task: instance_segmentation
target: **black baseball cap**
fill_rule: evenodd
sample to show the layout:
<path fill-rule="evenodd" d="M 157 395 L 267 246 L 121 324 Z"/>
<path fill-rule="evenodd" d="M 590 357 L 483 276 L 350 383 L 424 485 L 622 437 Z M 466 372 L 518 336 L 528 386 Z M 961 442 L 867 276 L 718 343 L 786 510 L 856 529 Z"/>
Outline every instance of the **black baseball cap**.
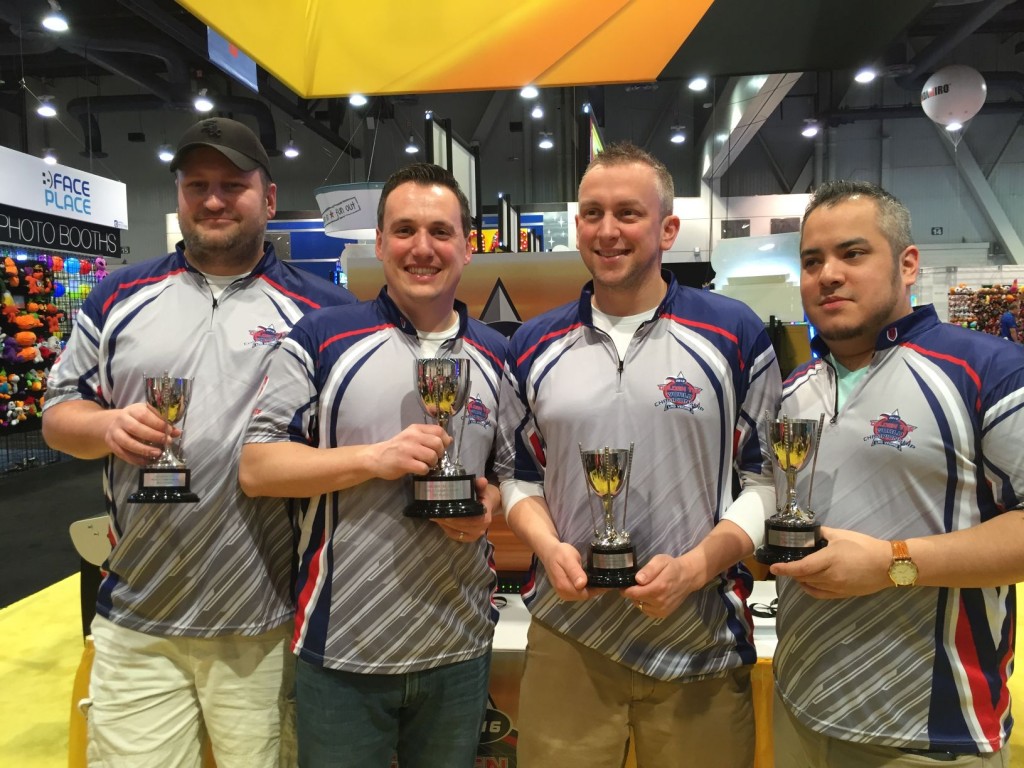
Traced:
<path fill-rule="evenodd" d="M 220 117 L 210 117 L 202 120 L 187 129 L 180 139 L 174 156 L 170 163 L 170 171 L 175 173 L 189 151 L 201 146 L 210 147 L 218 151 L 239 168 L 246 172 L 261 168 L 272 178 L 268 155 L 258 137 L 245 125 L 232 119 Z"/>

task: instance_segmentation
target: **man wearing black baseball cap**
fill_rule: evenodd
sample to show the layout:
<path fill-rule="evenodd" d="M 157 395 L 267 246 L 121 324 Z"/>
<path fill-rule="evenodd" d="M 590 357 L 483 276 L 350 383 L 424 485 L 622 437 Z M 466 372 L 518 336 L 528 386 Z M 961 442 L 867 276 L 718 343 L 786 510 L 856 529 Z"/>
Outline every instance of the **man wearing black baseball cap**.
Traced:
<path fill-rule="evenodd" d="M 95 288 L 85 302 L 61 359 L 51 372 L 43 424 L 44 436 L 53 447 L 81 458 L 105 458 L 106 496 L 112 546 L 92 628 L 96 648 L 90 683 L 89 766 L 200 765 L 202 732 L 210 737 L 219 768 L 276 768 L 295 751 L 289 723 L 294 660 L 289 648 L 294 611 L 291 595 L 291 559 L 295 546 L 286 500 L 245 497 L 237 482 L 242 437 L 257 392 L 268 371 L 270 355 L 303 315 L 321 307 L 354 302 L 352 294 L 277 258 L 264 233 L 276 210 L 276 193 L 266 152 L 254 132 L 232 119 L 206 118 L 184 132 L 173 160 L 182 242 L 167 256 L 128 266 Z M 184 447 L 197 503 L 127 503 L 139 484 L 140 471 L 170 442 Z M 187 422 L 171 428 L 147 403 L 143 377 L 163 374 L 193 380 Z"/>
<path fill-rule="evenodd" d="M 176 172 L 186 156 L 193 149 L 204 146 L 213 148 L 220 152 L 242 171 L 251 171 L 261 167 L 265 172 L 268 180 L 272 179 L 268 155 L 259 138 L 242 123 L 228 118 L 212 117 L 200 121 L 187 130 L 180 139 L 174 156 L 170 164 L 170 172 Z"/>

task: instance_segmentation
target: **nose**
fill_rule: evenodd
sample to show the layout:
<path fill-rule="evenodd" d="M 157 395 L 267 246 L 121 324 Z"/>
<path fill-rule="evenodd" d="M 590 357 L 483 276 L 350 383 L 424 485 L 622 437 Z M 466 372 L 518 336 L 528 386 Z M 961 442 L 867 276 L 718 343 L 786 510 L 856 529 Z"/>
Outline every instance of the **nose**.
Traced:
<path fill-rule="evenodd" d="M 826 286 L 832 286 L 840 284 L 845 280 L 842 261 L 838 259 L 830 258 L 825 258 L 819 271 L 818 278 L 820 284 Z"/>
<path fill-rule="evenodd" d="M 222 210 L 225 206 L 225 196 L 219 188 L 215 187 L 210 187 L 207 192 L 203 200 L 203 206 L 210 210 Z"/>
<path fill-rule="evenodd" d="M 608 240 L 617 240 L 619 235 L 619 230 L 618 223 L 614 215 L 610 213 L 605 213 L 598 224 L 597 232 L 599 237 Z"/>
<path fill-rule="evenodd" d="M 412 254 L 417 257 L 432 256 L 433 251 L 431 243 L 431 237 L 427 231 L 421 229 L 416 231 L 412 238 L 411 249 Z"/>

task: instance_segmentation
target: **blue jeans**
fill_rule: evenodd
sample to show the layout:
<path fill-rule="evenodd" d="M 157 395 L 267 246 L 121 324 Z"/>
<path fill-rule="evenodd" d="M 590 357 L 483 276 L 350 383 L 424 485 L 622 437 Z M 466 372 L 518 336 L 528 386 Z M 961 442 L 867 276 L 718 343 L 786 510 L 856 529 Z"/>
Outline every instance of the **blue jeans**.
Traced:
<path fill-rule="evenodd" d="M 473 768 L 487 702 L 490 652 L 478 658 L 418 672 L 396 675 L 362 674 L 333 670 L 298 660 L 296 671 L 297 736 L 300 768 L 389 768 L 396 749 L 400 768 Z"/>

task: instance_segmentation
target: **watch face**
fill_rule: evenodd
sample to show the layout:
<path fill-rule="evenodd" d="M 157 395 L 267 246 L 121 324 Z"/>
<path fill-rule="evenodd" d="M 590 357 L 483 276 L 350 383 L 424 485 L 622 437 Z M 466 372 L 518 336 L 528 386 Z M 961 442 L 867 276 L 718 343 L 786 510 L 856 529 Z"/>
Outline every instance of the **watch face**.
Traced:
<path fill-rule="evenodd" d="M 890 579 L 898 586 L 908 586 L 914 584 L 918 575 L 918 570 L 916 566 L 913 562 L 905 561 L 896 561 L 891 564 L 889 570 Z"/>

